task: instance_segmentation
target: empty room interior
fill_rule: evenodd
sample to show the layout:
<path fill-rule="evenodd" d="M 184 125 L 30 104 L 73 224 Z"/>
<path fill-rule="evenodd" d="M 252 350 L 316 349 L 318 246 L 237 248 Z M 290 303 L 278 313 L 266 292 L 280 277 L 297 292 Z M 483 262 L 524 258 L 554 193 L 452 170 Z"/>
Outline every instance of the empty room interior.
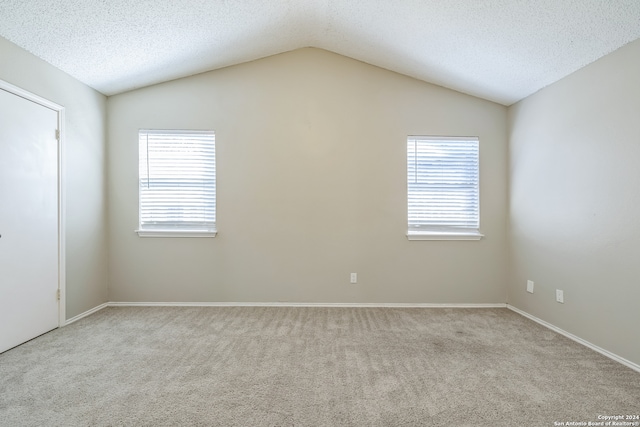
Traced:
<path fill-rule="evenodd" d="M 49 425 L 391 426 L 396 425 L 640 425 L 640 2 L 633 0 L 408 2 L 337 0 L 97 2 L 8 0 L 0 5 L 0 426 Z"/>

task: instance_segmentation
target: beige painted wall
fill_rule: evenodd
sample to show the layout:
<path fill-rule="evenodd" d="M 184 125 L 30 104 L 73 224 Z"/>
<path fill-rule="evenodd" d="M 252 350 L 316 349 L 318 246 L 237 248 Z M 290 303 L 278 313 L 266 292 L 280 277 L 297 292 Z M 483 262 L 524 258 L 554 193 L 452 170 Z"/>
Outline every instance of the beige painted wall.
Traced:
<path fill-rule="evenodd" d="M 66 115 L 66 136 L 64 152 L 64 168 L 66 211 L 66 319 L 82 313 L 107 301 L 107 252 L 105 170 L 105 147 L 106 97 L 6 40 L 0 37 L 0 79 L 64 106 Z"/>
<path fill-rule="evenodd" d="M 507 112 L 503 106 L 438 87 L 318 49 L 308 48 L 115 96 L 108 98 L 109 171 L 109 296 L 112 301 L 354 302 L 502 303 L 506 302 L 506 240 Z M 140 128 L 215 129 L 217 143 L 218 237 L 213 239 L 139 238 L 134 232 L 138 223 L 137 162 L 137 133 Z M 481 230 L 487 237 L 477 242 L 411 242 L 406 239 L 406 138 L 408 134 L 453 135 L 478 135 L 481 142 Z M 349 272 L 358 272 L 359 284 L 349 284 Z"/>
<path fill-rule="evenodd" d="M 510 208 L 512 268 L 508 288 L 509 303 L 582 338 L 640 365 L 640 39 L 624 47 L 526 99 L 510 108 Z M 555 303 L 555 289 L 564 290 L 565 304 Z M 535 294 L 525 293 L 527 279 L 535 280 Z"/>

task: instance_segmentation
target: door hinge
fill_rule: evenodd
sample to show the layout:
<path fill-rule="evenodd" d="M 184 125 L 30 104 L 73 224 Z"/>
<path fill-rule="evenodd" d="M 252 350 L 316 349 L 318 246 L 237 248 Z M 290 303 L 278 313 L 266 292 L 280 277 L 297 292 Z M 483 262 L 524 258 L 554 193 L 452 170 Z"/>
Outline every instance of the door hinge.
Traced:
<path fill-rule="evenodd" d="M 57 129 L 56 128 L 55 135 L 56 138 L 59 142 L 60 138 L 60 131 Z"/>
<path fill-rule="evenodd" d="M 56 297 L 58 301 L 59 301 L 61 297 L 61 292 L 59 288 L 56 293 Z"/>

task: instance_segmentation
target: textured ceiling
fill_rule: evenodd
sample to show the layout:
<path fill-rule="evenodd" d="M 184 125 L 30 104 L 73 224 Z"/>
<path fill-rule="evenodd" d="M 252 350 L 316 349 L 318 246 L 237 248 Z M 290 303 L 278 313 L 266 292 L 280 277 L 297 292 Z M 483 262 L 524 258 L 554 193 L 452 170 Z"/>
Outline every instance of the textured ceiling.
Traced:
<path fill-rule="evenodd" d="M 420 79 L 507 105 L 519 100 L 629 42 L 640 38 L 640 0 L 151 0 L 0 0 L 0 35 L 107 95 L 309 46 L 321 48 Z"/>

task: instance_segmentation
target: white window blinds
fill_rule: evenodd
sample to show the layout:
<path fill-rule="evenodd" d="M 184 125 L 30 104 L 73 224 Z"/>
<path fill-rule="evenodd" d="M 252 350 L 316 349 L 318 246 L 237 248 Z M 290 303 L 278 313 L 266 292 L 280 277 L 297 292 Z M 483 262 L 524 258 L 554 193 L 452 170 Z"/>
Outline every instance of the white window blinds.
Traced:
<path fill-rule="evenodd" d="M 407 142 L 408 188 L 408 220 L 409 234 L 449 233 L 453 235 L 467 233 L 479 235 L 479 139 L 474 137 L 443 137 L 409 136 Z"/>
<path fill-rule="evenodd" d="M 139 130 L 139 172 L 140 228 L 138 232 L 194 233 L 211 234 L 216 235 L 216 180 L 215 157 L 215 133 L 210 131 Z"/>

